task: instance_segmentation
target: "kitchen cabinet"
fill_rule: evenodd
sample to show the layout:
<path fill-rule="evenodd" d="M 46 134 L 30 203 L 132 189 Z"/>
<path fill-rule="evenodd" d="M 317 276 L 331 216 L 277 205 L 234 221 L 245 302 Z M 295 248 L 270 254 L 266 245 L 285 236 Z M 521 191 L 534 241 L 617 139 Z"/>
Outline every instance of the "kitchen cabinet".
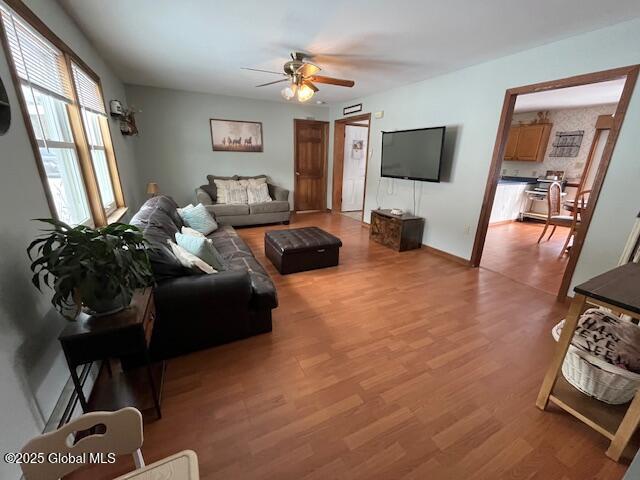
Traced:
<path fill-rule="evenodd" d="M 490 217 L 489 224 L 495 224 L 513 221 L 519 219 L 522 210 L 526 199 L 525 191 L 531 186 L 525 183 L 507 182 L 498 184 Z"/>
<path fill-rule="evenodd" d="M 542 123 L 538 124 L 523 125 L 511 126 L 505 149 L 504 161 L 521 161 L 542 162 L 549 142 L 552 124 L 548 123 Z"/>

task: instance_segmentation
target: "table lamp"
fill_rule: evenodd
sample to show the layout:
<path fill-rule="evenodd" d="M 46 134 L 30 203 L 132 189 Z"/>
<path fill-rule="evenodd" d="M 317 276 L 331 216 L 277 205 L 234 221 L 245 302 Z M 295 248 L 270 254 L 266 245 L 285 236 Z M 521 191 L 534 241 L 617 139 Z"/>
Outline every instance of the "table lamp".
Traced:
<path fill-rule="evenodd" d="M 156 197 L 159 193 L 159 188 L 157 183 L 153 182 L 149 182 L 147 185 L 146 193 L 151 197 Z"/>

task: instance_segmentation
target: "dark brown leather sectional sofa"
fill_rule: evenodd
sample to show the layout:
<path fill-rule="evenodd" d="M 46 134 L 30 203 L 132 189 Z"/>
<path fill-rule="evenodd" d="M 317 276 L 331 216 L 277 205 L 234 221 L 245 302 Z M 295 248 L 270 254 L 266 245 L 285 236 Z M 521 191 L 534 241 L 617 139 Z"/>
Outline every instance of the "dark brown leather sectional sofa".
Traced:
<path fill-rule="evenodd" d="M 149 252 L 152 267 L 157 284 L 154 291 L 157 314 L 151 345 L 151 353 L 154 359 L 167 358 L 262 333 L 272 331 L 272 311 L 278 304 L 276 289 L 271 279 L 249 248 L 231 226 L 221 226 L 209 236 L 223 259 L 225 270 L 214 274 L 204 274 L 183 267 L 168 246 L 167 240 L 175 241 L 175 233 L 181 230 L 183 223 L 177 211 L 177 205 L 169 196 L 158 196 L 147 201 L 135 215 L 130 223 L 140 228 L 151 245 Z"/>

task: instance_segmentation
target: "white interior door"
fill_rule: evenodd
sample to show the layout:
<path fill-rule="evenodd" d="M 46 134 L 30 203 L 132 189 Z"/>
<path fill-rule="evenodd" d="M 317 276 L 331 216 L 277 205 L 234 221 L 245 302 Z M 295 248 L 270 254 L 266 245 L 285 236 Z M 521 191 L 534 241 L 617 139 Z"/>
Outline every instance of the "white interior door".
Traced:
<path fill-rule="evenodd" d="M 367 158 L 367 148 L 368 126 L 362 126 L 346 125 L 345 130 L 344 157 L 342 199 L 342 211 L 356 211 L 361 210 L 363 206 L 366 164 Z"/>

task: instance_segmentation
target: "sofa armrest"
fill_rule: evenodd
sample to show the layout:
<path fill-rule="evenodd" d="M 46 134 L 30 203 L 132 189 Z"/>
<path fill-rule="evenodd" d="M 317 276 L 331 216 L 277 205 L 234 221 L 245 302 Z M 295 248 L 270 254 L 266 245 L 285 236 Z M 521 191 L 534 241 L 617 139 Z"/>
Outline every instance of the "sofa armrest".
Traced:
<path fill-rule="evenodd" d="M 289 197 L 289 190 L 285 189 L 286 188 L 281 187 L 268 183 L 268 187 L 269 193 L 272 199 L 279 201 L 288 201 Z"/>
<path fill-rule="evenodd" d="M 195 190 L 196 194 L 196 198 L 197 202 L 202 204 L 203 205 L 210 205 L 214 204 L 210 196 L 207 192 L 200 188 L 196 188 Z"/>

